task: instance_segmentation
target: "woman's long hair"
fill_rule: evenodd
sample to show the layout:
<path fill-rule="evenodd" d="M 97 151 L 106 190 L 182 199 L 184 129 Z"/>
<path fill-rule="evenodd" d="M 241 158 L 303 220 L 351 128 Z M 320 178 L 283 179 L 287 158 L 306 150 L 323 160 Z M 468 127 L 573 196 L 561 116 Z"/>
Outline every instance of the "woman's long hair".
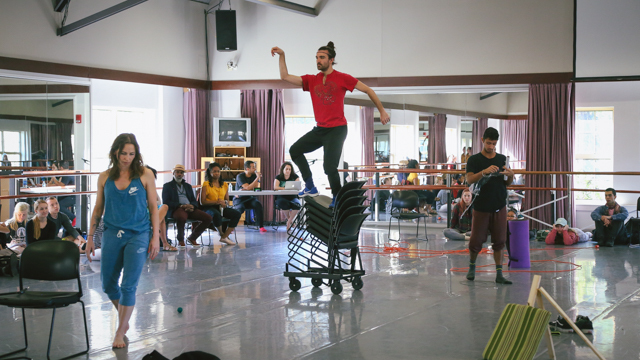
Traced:
<path fill-rule="evenodd" d="M 36 213 L 36 215 L 33 219 L 34 227 L 34 237 L 35 239 L 39 239 L 41 235 L 40 223 L 40 219 L 37 215 L 37 210 L 39 205 L 42 204 L 47 205 L 46 201 L 42 199 L 37 199 L 39 200 L 36 200 L 33 206 L 34 208 L 34 213 Z"/>
<path fill-rule="evenodd" d="M 16 218 L 16 215 L 18 212 L 27 211 L 27 215 L 30 207 L 28 203 L 22 202 L 20 202 L 15 205 L 13 217 L 10 221 L 9 228 L 17 232 L 18 226 L 18 222 Z M 25 219 L 25 223 L 27 220 L 29 219 Z"/>
<path fill-rule="evenodd" d="M 465 212 L 467 208 L 467 205 L 462 198 L 462 194 L 463 196 L 465 192 L 470 192 L 468 193 L 472 194 L 469 188 L 466 188 L 462 190 L 462 192 L 459 203 L 458 203 L 460 207 L 461 211 L 460 212 L 461 214 Z"/>
<path fill-rule="evenodd" d="M 139 146 L 136 139 L 135 135 L 131 133 L 124 133 L 117 136 L 112 145 L 109 155 L 110 160 L 109 167 L 109 178 L 115 181 L 120 177 L 120 170 L 118 164 L 118 156 L 126 144 L 130 144 L 134 145 L 135 151 L 135 156 L 130 166 L 130 179 L 140 178 L 144 173 L 145 170 L 143 161 Z"/>
<path fill-rule="evenodd" d="M 293 166 L 292 163 L 287 161 L 282 164 L 280 169 L 279 176 L 283 179 L 285 178 L 284 174 L 284 170 L 287 165 L 289 165 L 291 168 L 290 179 L 293 178 L 297 177 L 297 174 L 296 174 Z"/>
<path fill-rule="evenodd" d="M 213 179 L 210 173 L 211 171 L 214 167 L 219 167 L 217 168 L 221 169 L 221 165 L 220 164 L 216 162 L 211 162 L 213 163 L 210 163 L 205 173 L 205 181 L 208 181 L 211 187 Z M 221 188 L 224 184 L 224 180 L 223 182 L 222 177 L 221 175 L 218 179 L 218 183 Z"/>

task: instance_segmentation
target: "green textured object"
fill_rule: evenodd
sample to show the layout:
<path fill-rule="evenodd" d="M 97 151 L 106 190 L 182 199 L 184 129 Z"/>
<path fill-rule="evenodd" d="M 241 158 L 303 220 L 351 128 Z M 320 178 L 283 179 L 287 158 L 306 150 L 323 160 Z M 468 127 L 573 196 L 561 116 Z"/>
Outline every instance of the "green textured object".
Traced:
<path fill-rule="evenodd" d="M 182 307 L 178 307 L 177 309 L 178 313 L 182 313 L 183 310 Z"/>
<path fill-rule="evenodd" d="M 543 335 L 547 328 L 551 312 L 521 304 L 507 304 L 489 341 L 483 353 L 483 359 L 490 360 L 506 360 L 510 359 L 527 360 L 531 360 L 535 354 L 537 350 Z"/>

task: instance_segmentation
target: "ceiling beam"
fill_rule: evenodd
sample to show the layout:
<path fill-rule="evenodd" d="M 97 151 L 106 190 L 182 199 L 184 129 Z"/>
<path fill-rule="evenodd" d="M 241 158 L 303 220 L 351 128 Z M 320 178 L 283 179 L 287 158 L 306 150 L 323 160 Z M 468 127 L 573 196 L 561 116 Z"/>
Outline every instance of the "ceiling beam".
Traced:
<path fill-rule="evenodd" d="M 147 1 L 148 0 L 127 0 L 118 4 L 106 9 L 89 16 L 70 24 L 63 26 L 57 30 L 57 35 L 62 36 L 66 35 L 72 32 L 89 25 L 126 10 L 134 6 L 138 5 Z"/>
<path fill-rule="evenodd" d="M 284 0 L 245 0 L 247 1 L 289 11 L 294 12 L 299 14 L 313 17 L 317 17 L 326 0 L 322 0 L 314 7 L 310 7 L 291 2 Z"/>

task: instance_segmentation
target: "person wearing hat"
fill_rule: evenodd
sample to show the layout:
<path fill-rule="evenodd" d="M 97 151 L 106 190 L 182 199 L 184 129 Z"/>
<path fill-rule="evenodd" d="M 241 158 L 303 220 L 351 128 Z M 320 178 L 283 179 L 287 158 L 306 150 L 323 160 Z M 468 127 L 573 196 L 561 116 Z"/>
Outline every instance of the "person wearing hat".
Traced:
<path fill-rule="evenodd" d="M 545 243 L 549 245 L 573 245 L 580 242 L 584 242 L 589 241 L 590 238 L 589 233 L 585 233 L 581 230 L 576 228 L 570 228 L 566 219 L 562 218 L 558 218 L 554 224 L 553 229 L 550 231 L 545 240 Z"/>
<path fill-rule="evenodd" d="M 202 211 L 197 208 L 198 203 L 195 198 L 194 192 L 192 186 L 184 180 L 185 166 L 178 164 L 172 170 L 174 179 L 163 185 L 162 200 L 169 208 L 167 216 L 176 220 L 177 234 L 177 238 L 180 247 L 185 247 L 184 236 L 184 229 L 187 219 L 195 220 L 199 222 L 198 226 L 193 230 L 187 241 L 194 247 L 200 246 L 196 241 L 201 234 L 207 229 L 212 221 L 212 217 L 208 214 Z"/>

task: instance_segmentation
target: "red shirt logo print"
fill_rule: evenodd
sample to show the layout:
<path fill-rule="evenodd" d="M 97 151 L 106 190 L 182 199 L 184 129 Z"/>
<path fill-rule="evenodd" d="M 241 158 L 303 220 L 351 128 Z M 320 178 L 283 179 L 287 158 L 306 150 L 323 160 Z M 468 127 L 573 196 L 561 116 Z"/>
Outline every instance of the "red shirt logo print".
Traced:
<path fill-rule="evenodd" d="M 331 105 L 335 100 L 334 95 L 333 95 L 337 88 L 337 84 L 332 81 L 327 81 L 325 85 L 319 84 L 314 87 L 314 92 L 321 100 L 324 105 Z"/>

